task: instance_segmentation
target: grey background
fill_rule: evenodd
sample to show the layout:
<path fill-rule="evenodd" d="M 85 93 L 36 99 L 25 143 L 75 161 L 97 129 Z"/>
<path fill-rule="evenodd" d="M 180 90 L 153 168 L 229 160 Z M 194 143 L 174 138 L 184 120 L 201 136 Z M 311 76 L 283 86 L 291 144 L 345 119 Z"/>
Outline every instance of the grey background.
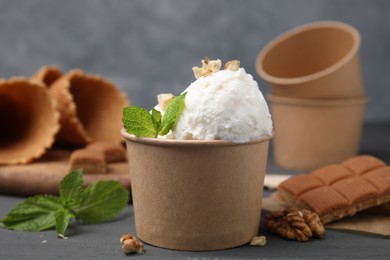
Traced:
<path fill-rule="evenodd" d="M 207 55 L 211 58 L 220 58 L 224 61 L 231 59 L 240 59 L 243 67 L 259 81 L 260 89 L 266 94 L 268 90 L 267 86 L 256 74 L 254 64 L 257 54 L 268 42 L 281 33 L 295 26 L 312 21 L 325 20 L 337 20 L 346 22 L 354 26 L 360 31 L 362 38 L 361 56 L 367 95 L 371 98 L 366 111 L 365 119 L 369 122 L 390 121 L 389 83 L 390 63 L 390 0 L 253 0 L 249 1 L 227 0 L 200 0 L 196 1 L 164 0 L 137 0 L 133 1 L 117 0 L 108 1 L 100 0 L 68 0 L 64 1 L 44 0 L 12 1 L 0 0 L 0 76 L 30 75 L 44 64 L 58 64 L 64 71 L 77 67 L 89 72 L 101 74 L 115 81 L 119 87 L 127 92 L 133 104 L 149 108 L 155 104 L 157 94 L 163 92 L 179 93 L 194 80 L 191 68 L 199 63 L 202 58 Z"/>

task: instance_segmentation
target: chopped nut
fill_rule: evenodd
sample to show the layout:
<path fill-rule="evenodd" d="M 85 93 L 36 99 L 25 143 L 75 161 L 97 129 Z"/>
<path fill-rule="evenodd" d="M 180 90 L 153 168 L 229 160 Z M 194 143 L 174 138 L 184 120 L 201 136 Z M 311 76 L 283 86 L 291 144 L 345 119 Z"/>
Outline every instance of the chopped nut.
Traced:
<path fill-rule="evenodd" d="M 173 94 L 169 93 L 165 94 L 164 92 L 164 94 L 160 94 L 157 96 L 158 102 L 159 105 L 163 113 L 164 111 L 165 113 L 168 104 L 172 101 L 175 96 Z"/>
<path fill-rule="evenodd" d="M 264 222 L 267 228 L 272 232 L 280 236 L 288 239 L 302 241 L 306 241 L 314 236 L 319 238 L 323 237 L 325 230 L 321 221 L 319 217 L 316 213 L 309 210 L 302 210 L 293 209 L 289 210 L 279 211 L 273 212 L 265 218 Z"/>
<path fill-rule="evenodd" d="M 125 234 L 120 238 L 120 242 L 122 245 L 124 241 L 130 239 L 136 239 L 129 233 Z"/>
<path fill-rule="evenodd" d="M 195 78 L 197 79 L 203 76 L 207 73 L 207 70 L 206 70 L 202 68 L 197 67 L 193 67 L 192 69 L 194 73 Z"/>
<path fill-rule="evenodd" d="M 226 70 L 237 71 L 240 67 L 240 61 L 238 60 L 232 60 L 230 61 L 229 61 L 225 64 L 224 69 Z"/>
<path fill-rule="evenodd" d="M 193 67 L 192 69 L 194 73 L 195 78 L 197 79 L 203 76 L 208 76 L 215 72 L 219 71 L 221 68 L 221 60 L 217 59 L 218 60 L 209 60 L 207 56 L 203 61 L 202 59 L 202 68 L 197 67 Z"/>
<path fill-rule="evenodd" d="M 267 242 L 267 241 L 265 236 L 256 236 L 258 237 L 253 237 L 250 243 L 251 246 L 265 246 Z"/>
<path fill-rule="evenodd" d="M 120 238 L 120 242 L 122 245 L 122 249 L 125 254 L 135 253 L 140 254 L 144 253 L 144 248 L 143 244 L 129 233 L 127 233 Z"/>
<path fill-rule="evenodd" d="M 208 63 L 208 69 L 212 72 L 216 72 L 220 70 L 221 68 L 221 60 L 217 59 L 218 60 L 210 60 Z"/>

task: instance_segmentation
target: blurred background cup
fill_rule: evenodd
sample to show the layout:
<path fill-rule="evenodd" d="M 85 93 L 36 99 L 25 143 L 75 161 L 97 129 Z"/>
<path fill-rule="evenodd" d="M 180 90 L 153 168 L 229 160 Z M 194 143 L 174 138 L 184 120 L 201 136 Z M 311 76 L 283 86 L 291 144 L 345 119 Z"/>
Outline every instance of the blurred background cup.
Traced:
<path fill-rule="evenodd" d="M 332 163 L 336 163 L 356 155 L 359 149 L 366 99 L 361 72 L 359 56 L 360 38 L 359 32 L 350 25 L 335 21 L 322 21 L 302 25 L 284 33 L 266 45 L 259 55 L 256 61 L 256 68 L 259 75 L 269 84 L 271 93 L 269 97 L 275 132 L 273 144 L 273 151 L 275 162 L 280 166 L 288 169 L 301 170 L 311 170 Z"/>
<path fill-rule="evenodd" d="M 219 140 L 182 140 L 134 137 L 122 129 L 122 134 L 126 141 L 130 170 L 135 221 L 137 236 L 147 243 L 164 248 L 198 251 L 224 249 L 238 246 L 248 243 L 259 232 L 263 187 L 268 151 L 269 138 L 264 138 L 245 143 L 232 143 Z"/>
<path fill-rule="evenodd" d="M 277 164 L 287 169 L 302 170 L 311 170 L 329 164 L 336 163 L 356 155 L 359 149 L 363 122 L 364 108 L 367 101 L 367 97 L 330 99 L 302 99 L 276 96 L 270 95 L 268 98 L 271 104 L 275 135 L 273 141 L 273 147 L 274 159 Z"/>
<path fill-rule="evenodd" d="M 333 21 L 321 21 L 307 24 L 297 27 L 281 35 L 270 42 L 260 53 L 257 58 L 256 65 L 257 73 L 270 85 L 272 95 L 302 98 L 339 98 L 358 97 L 364 95 L 364 91 L 359 58 L 360 36 L 357 30 L 353 27 L 344 23 Z"/>

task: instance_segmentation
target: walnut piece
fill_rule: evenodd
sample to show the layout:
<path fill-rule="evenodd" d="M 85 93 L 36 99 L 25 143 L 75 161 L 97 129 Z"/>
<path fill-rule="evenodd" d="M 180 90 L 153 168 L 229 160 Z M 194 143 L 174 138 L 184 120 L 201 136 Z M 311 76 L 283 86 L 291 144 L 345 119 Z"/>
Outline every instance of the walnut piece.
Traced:
<path fill-rule="evenodd" d="M 158 103 L 162 112 L 165 112 L 169 103 L 173 100 L 175 96 L 173 94 L 169 93 L 164 93 L 157 95 Z"/>
<path fill-rule="evenodd" d="M 230 61 L 229 61 L 225 64 L 224 69 L 226 70 L 237 71 L 240 67 L 240 61 L 238 60 L 232 60 Z"/>
<path fill-rule="evenodd" d="M 193 67 L 192 69 L 194 73 L 195 78 L 197 79 L 203 76 L 208 76 L 215 72 L 219 71 L 221 68 L 221 60 L 217 59 L 218 60 L 209 60 L 207 56 L 203 61 L 202 59 L 202 68 L 197 67 Z"/>
<path fill-rule="evenodd" d="M 122 249 L 125 254 L 135 253 L 140 254 L 144 253 L 144 247 L 142 243 L 129 233 L 127 233 L 120 238 L 120 242 L 122 245 Z"/>
<path fill-rule="evenodd" d="M 300 210 L 296 209 L 292 209 L 288 210 L 280 211 L 273 212 L 265 217 L 264 221 L 265 225 L 271 232 L 276 234 L 280 236 L 291 240 L 306 241 L 313 237 L 322 238 L 324 234 L 325 230 L 323 225 L 319 217 L 316 213 L 309 210 L 304 209 Z"/>
<path fill-rule="evenodd" d="M 253 237 L 250 243 L 251 246 L 265 246 L 267 242 L 266 237 L 264 236 L 255 236 L 257 237 Z"/>

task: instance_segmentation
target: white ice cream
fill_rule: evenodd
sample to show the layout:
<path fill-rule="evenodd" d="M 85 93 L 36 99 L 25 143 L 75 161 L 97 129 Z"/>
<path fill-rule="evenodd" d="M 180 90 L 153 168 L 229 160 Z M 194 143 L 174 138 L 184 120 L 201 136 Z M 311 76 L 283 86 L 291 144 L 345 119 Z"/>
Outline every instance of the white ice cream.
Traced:
<path fill-rule="evenodd" d="M 240 143 L 245 142 L 265 136 L 272 136 L 272 122 L 268 107 L 264 98 L 258 87 L 257 83 L 249 73 L 248 75 L 242 67 L 236 71 L 227 70 L 223 70 L 213 73 L 211 76 L 201 77 L 191 84 L 184 92 L 188 92 L 185 99 L 185 107 L 175 127 L 172 132 L 176 139 L 218 140 L 220 139 Z"/>

